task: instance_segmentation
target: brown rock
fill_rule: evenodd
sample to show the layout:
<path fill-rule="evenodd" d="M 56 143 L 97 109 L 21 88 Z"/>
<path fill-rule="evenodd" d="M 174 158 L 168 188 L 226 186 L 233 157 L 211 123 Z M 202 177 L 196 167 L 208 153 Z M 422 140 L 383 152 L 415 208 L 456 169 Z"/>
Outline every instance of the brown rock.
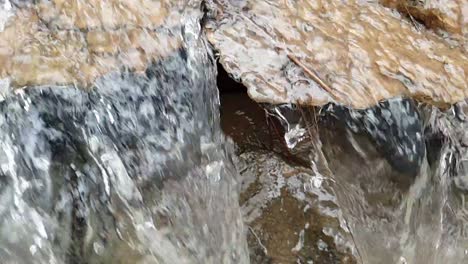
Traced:
<path fill-rule="evenodd" d="M 428 28 L 442 29 L 452 33 L 462 34 L 468 25 L 468 2 L 463 0 L 448 0 L 426 1 L 404 0 L 380 0 L 384 5 L 396 9 L 402 13 L 410 15 L 419 21 L 423 22 Z"/>
<path fill-rule="evenodd" d="M 112 29 L 119 28 L 126 26 L 142 27 L 154 29 L 162 25 L 168 14 L 168 5 L 169 1 L 149 0 L 89 0 L 85 1 L 79 0 L 54 0 L 52 1 L 45 1 L 38 4 L 38 14 L 44 21 L 52 26 L 58 27 L 62 29 L 88 29 L 101 28 Z"/>
<path fill-rule="evenodd" d="M 320 106 L 332 101 L 357 108 L 365 108 L 373 105 L 378 101 L 397 96 L 410 96 L 422 101 L 442 106 L 463 100 L 468 94 L 468 56 L 459 48 L 452 48 L 444 39 L 429 31 L 417 31 L 410 22 L 403 19 L 389 9 L 378 4 L 361 1 L 318 1 L 300 0 L 291 5 L 286 1 L 273 2 L 256 0 L 249 0 L 242 6 L 235 6 L 225 1 L 218 1 L 209 8 L 217 16 L 209 27 L 208 38 L 220 55 L 220 61 L 227 71 L 242 82 L 248 89 L 249 95 L 258 102 L 279 103 L 295 103 Z"/>
<path fill-rule="evenodd" d="M 14 87 L 51 84 L 75 84 L 79 86 L 90 86 L 95 79 L 107 73 L 123 68 L 128 68 L 138 71 L 143 71 L 150 61 L 164 57 L 180 47 L 182 41 L 180 35 L 176 32 L 168 33 L 164 29 L 163 22 L 167 22 L 170 27 L 181 23 L 174 14 L 169 17 L 169 8 L 174 13 L 182 12 L 179 5 L 181 1 L 149 0 L 102 1 L 65 1 L 58 0 L 49 2 L 42 2 L 32 7 L 26 7 L 17 10 L 15 15 L 9 19 L 4 30 L 0 32 L 0 79 L 9 78 Z"/>

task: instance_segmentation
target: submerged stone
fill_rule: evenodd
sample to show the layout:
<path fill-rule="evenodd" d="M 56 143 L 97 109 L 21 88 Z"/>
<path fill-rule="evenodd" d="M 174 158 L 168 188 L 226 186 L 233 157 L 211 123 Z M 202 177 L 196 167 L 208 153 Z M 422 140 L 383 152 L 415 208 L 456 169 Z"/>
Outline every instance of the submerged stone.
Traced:
<path fill-rule="evenodd" d="M 334 200 L 333 194 L 328 192 L 325 188 L 326 183 L 312 185 L 311 182 L 317 181 L 320 176 L 315 174 L 313 170 L 303 167 L 289 164 L 278 156 L 266 151 L 248 151 L 238 156 L 237 166 L 241 172 L 242 185 L 241 204 L 245 220 L 249 227 L 248 239 L 252 263 L 256 264 L 271 263 L 358 263 L 352 255 L 352 243 L 340 226 L 339 213 Z"/>

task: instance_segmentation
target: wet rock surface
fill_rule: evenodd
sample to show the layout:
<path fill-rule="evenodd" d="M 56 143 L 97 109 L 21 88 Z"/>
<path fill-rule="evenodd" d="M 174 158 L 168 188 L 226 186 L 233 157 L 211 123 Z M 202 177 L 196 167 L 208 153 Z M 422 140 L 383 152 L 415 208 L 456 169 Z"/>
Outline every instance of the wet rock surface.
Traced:
<path fill-rule="evenodd" d="M 304 105 L 323 105 L 329 102 L 333 102 L 355 108 L 366 108 L 374 105 L 381 100 L 401 96 L 407 96 L 439 106 L 446 106 L 463 100 L 467 94 L 467 57 L 460 47 L 453 47 L 446 41 L 434 33 L 426 30 L 417 31 L 411 23 L 389 9 L 378 4 L 365 1 L 299 1 L 293 5 L 287 2 L 252 1 L 208 1 L 212 19 L 207 25 L 208 31 L 208 38 L 220 55 L 220 62 L 232 76 L 242 82 L 248 89 L 249 94 L 255 101 L 275 104 L 284 103 L 292 103 Z"/>
<path fill-rule="evenodd" d="M 229 94 L 221 97 L 223 130 L 237 142 L 239 156 L 237 164 L 242 180 L 242 191 L 240 199 L 245 221 L 249 228 L 248 240 L 252 263 L 306 263 L 311 260 L 315 263 L 391 263 L 406 260 L 416 263 L 435 262 L 446 259 L 459 260 L 464 258 L 462 249 L 454 245 L 467 240 L 465 235 L 452 235 L 452 241 L 448 230 L 463 230 L 465 199 L 463 159 L 466 148 L 459 146 L 463 140 L 463 124 L 453 108 L 444 112 L 429 106 L 417 106 L 406 100 L 383 102 L 380 107 L 362 111 L 347 110 L 345 122 L 339 120 L 330 112 L 314 113 L 318 119 L 318 129 L 310 131 L 319 137 L 320 147 L 319 151 L 307 135 L 291 149 L 286 147 L 285 128 L 278 120 L 276 124 L 280 132 L 276 133 L 264 109 L 276 109 L 265 105 L 263 109 L 254 103 L 244 103 L 245 94 Z M 375 129 L 397 123 L 395 116 L 418 119 L 417 131 L 424 130 L 422 143 L 413 136 L 399 138 L 391 133 L 412 133 L 413 126 L 399 126 L 393 130 L 382 129 L 382 133 L 389 133 L 387 144 L 403 145 L 417 143 L 423 146 L 422 158 L 415 174 L 396 167 L 402 163 L 382 150 L 376 135 L 372 136 L 360 116 L 351 117 L 352 111 L 375 116 L 373 122 Z M 304 119 L 313 119 L 311 110 L 296 108 L 294 119 L 304 126 Z M 453 245 L 435 252 L 429 251 L 437 240 Z M 393 111 L 391 104 L 397 105 L 398 111 L 385 118 L 385 111 Z M 292 116 L 294 111 L 288 110 L 281 116 Z M 324 159 L 317 159 L 317 152 L 323 152 Z M 443 213 L 433 216 L 434 207 Z M 429 231 L 436 226 L 440 231 Z M 452 209 L 443 209 L 448 203 Z M 420 248 L 414 252 L 412 245 Z M 322 242 L 328 245 L 324 251 Z M 410 223 L 418 223 L 415 227 Z M 352 235 L 345 230 L 351 230 Z"/>
<path fill-rule="evenodd" d="M 0 32 L 0 79 L 7 78 L 13 87 L 55 84 L 67 85 L 72 84 L 89 88 L 97 78 L 124 68 L 142 73 L 152 61 L 164 58 L 182 46 L 182 29 L 186 19 L 193 19 L 192 23 L 198 23 L 199 15 L 199 3 L 187 4 L 183 1 L 127 0 L 129 1 L 41 1 L 19 5 L 10 5 L 10 14 L 4 23 L 4 28 Z"/>
<path fill-rule="evenodd" d="M 381 2 L 386 6 L 397 9 L 401 13 L 407 15 L 412 22 L 416 23 L 420 22 L 428 28 L 434 30 L 443 36 L 452 40 L 463 48 L 468 52 L 468 3 L 462 0 L 426 1 L 402 0 L 382 0 Z"/>
<path fill-rule="evenodd" d="M 317 195 L 318 189 L 312 190 L 314 187 L 312 183 L 314 173 L 310 170 L 288 165 L 277 156 L 271 154 L 258 152 L 243 153 L 239 158 L 245 167 L 240 167 L 244 173 L 240 174 L 244 181 L 243 196 L 245 200 L 242 205 L 244 217 L 250 227 L 249 240 L 252 263 L 309 263 L 356 263 L 354 257 L 341 245 L 341 251 L 337 249 L 333 236 L 327 233 L 327 229 L 340 230 L 339 221 L 332 216 L 325 215 L 319 208 L 320 199 Z M 245 184 L 253 180 L 253 183 Z"/>
<path fill-rule="evenodd" d="M 0 263 L 62 262 L 67 263 L 173 263 L 176 258 L 179 263 L 249 263 L 273 263 L 407 263 L 439 263 L 445 259 L 464 260 L 466 241 L 467 152 L 465 103 L 447 106 L 466 98 L 467 57 L 462 44 L 456 45 L 440 35 L 418 28 L 417 24 L 374 2 L 360 1 L 260 1 L 204 1 L 206 14 L 200 11 L 201 1 L 162 1 L 140 0 L 110 1 L 8 1 L 10 7 L 0 9 L 0 137 L 0 217 Z M 230 143 L 225 141 L 219 126 L 214 61 L 203 37 L 202 26 L 206 26 L 207 34 L 228 73 L 247 86 L 248 95 L 261 105 L 228 87 L 221 99 L 222 128 L 236 143 L 236 158 Z M 444 9 L 436 24 L 426 23 L 454 34 L 464 34 L 464 4 L 460 10 Z M 424 22 L 426 18 L 414 12 L 436 12 L 416 3 L 407 13 Z M 401 95 L 450 109 L 444 112 L 429 106 L 419 109 L 412 99 L 398 99 Z M 335 102 L 335 109 L 313 107 Z M 9 88 L 28 86 L 23 90 L 13 91 Z M 451 12 L 457 12 L 458 20 L 454 21 Z M 388 5 L 404 13 L 401 7 Z"/>

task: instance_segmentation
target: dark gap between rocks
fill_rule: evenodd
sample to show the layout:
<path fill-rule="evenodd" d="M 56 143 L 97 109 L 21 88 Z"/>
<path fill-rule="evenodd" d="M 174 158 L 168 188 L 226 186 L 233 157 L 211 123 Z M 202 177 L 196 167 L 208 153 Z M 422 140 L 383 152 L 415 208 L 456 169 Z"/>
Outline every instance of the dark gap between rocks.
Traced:
<path fill-rule="evenodd" d="M 330 225 L 336 227 L 340 224 L 334 219 L 323 215 L 315 208 L 308 209 L 311 205 L 297 199 L 293 195 L 287 188 L 282 188 L 280 196 L 268 202 L 262 214 L 252 222 L 248 222 L 248 241 L 251 261 L 255 264 L 274 263 L 280 262 L 285 263 L 304 263 L 311 260 L 318 263 L 356 263 L 350 252 L 339 251 L 332 238 L 323 234 L 322 229 Z M 306 156 L 302 156 L 288 149 L 284 140 L 285 128 L 277 118 L 266 114 L 266 110 L 274 107 L 267 104 L 260 104 L 252 100 L 247 93 L 247 88 L 230 77 L 223 67 L 218 63 L 217 85 L 219 90 L 220 98 L 221 125 L 225 134 L 235 142 L 237 155 L 241 159 L 245 159 L 241 154 L 250 152 L 255 153 L 252 157 L 266 155 L 277 161 L 277 166 L 281 167 L 287 164 L 299 172 L 311 167 Z M 252 175 L 239 170 L 241 186 L 247 185 L 240 194 L 240 206 L 256 200 L 256 196 L 263 188 L 267 188 L 262 181 L 262 174 L 258 172 Z M 316 113 L 313 108 L 294 109 L 287 114 L 298 115 L 312 115 Z M 246 161 L 248 167 L 268 168 L 268 164 L 254 158 Z M 297 242 L 302 231 L 303 247 L 296 252 L 291 250 Z M 310 150 L 309 139 L 303 141 L 305 149 Z M 324 244 L 326 249 L 321 249 Z"/>

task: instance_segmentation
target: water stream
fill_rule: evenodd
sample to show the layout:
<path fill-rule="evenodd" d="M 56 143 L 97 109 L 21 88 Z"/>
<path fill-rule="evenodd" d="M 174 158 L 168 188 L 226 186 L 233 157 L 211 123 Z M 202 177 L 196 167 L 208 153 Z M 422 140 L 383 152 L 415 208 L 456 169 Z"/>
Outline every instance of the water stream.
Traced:
<path fill-rule="evenodd" d="M 34 9 L 22 18 L 38 25 L 39 32 L 33 33 L 18 27 L 19 32 L 27 34 L 21 40 L 27 48 L 11 47 L 11 54 L 3 38 L 11 37 L 12 29 L 0 37 L 0 62 L 14 61 L 11 72 L 6 63 L 0 66 L 0 238 L 0 263 L 77 263 L 367 263 L 411 264 L 468 262 L 468 207 L 466 203 L 468 188 L 468 111 L 465 103 L 458 103 L 444 110 L 406 98 L 392 98 L 360 111 L 334 104 L 318 107 L 253 103 L 243 92 L 223 93 L 226 83 L 216 82 L 219 67 L 204 34 L 201 21 L 206 18 L 198 1 L 161 2 L 160 14 L 169 17 L 163 28 L 142 28 L 138 19 L 131 25 L 121 25 L 114 21 L 88 20 L 98 28 L 80 29 L 81 18 L 67 22 L 65 15 L 43 22 L 52 14 Z M 29 8 L 29 1 L 0 1 L 0 34 L 17 11 Z M 125 40 L 109 37 L 111 43 L 99 47 L 108 36 L 103 33 L 92 42 L 89 33 L 100 30 L 136 35 Z M 56 44 L 60 52 L 85 56 L 81 57 L 52 56 L 53 50 L 42 51 L 48 41 Z M 165 36 L 148 43 L 146 37 L 156 32 Z M 154 51 L 145 45 L 161 44 Z M 127 0 L 128 7 L 141 2 Z M 33 61 L 35 52 L 41 55 L 39 61 Z M 158 24 L 150 14 L 147 21 Z M 169 14 L 174 5 L 179 13 Z M 49 81 L 58 81 L 55 85 L 43 84 Z M 85 41 L 83 45 L 66 41 Z"/>
<path fill-rule="evenodd" d="M 0 154 L 1 188 L 0 263 L 175 263 L 248 263 L 248 257 L 238 199 L 235 169 L 231 160 L 232 146 L 226 142 L 219 127 L 219 102 L 215 80 L 216 73 L 215 62 L 203 39 L 198 37 L 200 29 L 196 20 L 191 29 L 190 23 L 185 24 L 184 46 L 167 58 L 153 62 L 143 74 L 126 71 L 108 74 L 99 79 L 89 92 L 69 86 L 40 86 L 8 93 L 0 104 L 1 148 Z"/>
<path fill-rule="evenodd" d="M 418 109 L 424 131 L 426 153 L 416 174 L 404 170 L 405 163 L 401 164 L 401 158 L 393 153 L 389 157 L 372 144 L 372 137 L 346 132 L 342 133 L 348 135 L 338 140 L 336 132 L 327 132 L 332 139 L 325 139 L 325 153 L 327 165 L 335 184 L 333 188 L 348 225 L 358 257 L 363 263 L 464 263 L 467 258 L 466 253 L 467 239 L 464 222 L 466 221 L 465 188 L 466 172 L 463 167 L 466 150 L 462 143 L 466 135 L 466 124 L 459 119 L 452 108 L 444 112 L 430 106 L 422 106 Z M 405 135 L 403 141 L 387 133 L 387 144 L 394 144 L 399 148 L 411 147 L 403 142 L 412 136 Z M 382 126 L 381 121 L 376 121 L 376 127 Z M 392 123 L 387 118 L 385 126 Z"/>

